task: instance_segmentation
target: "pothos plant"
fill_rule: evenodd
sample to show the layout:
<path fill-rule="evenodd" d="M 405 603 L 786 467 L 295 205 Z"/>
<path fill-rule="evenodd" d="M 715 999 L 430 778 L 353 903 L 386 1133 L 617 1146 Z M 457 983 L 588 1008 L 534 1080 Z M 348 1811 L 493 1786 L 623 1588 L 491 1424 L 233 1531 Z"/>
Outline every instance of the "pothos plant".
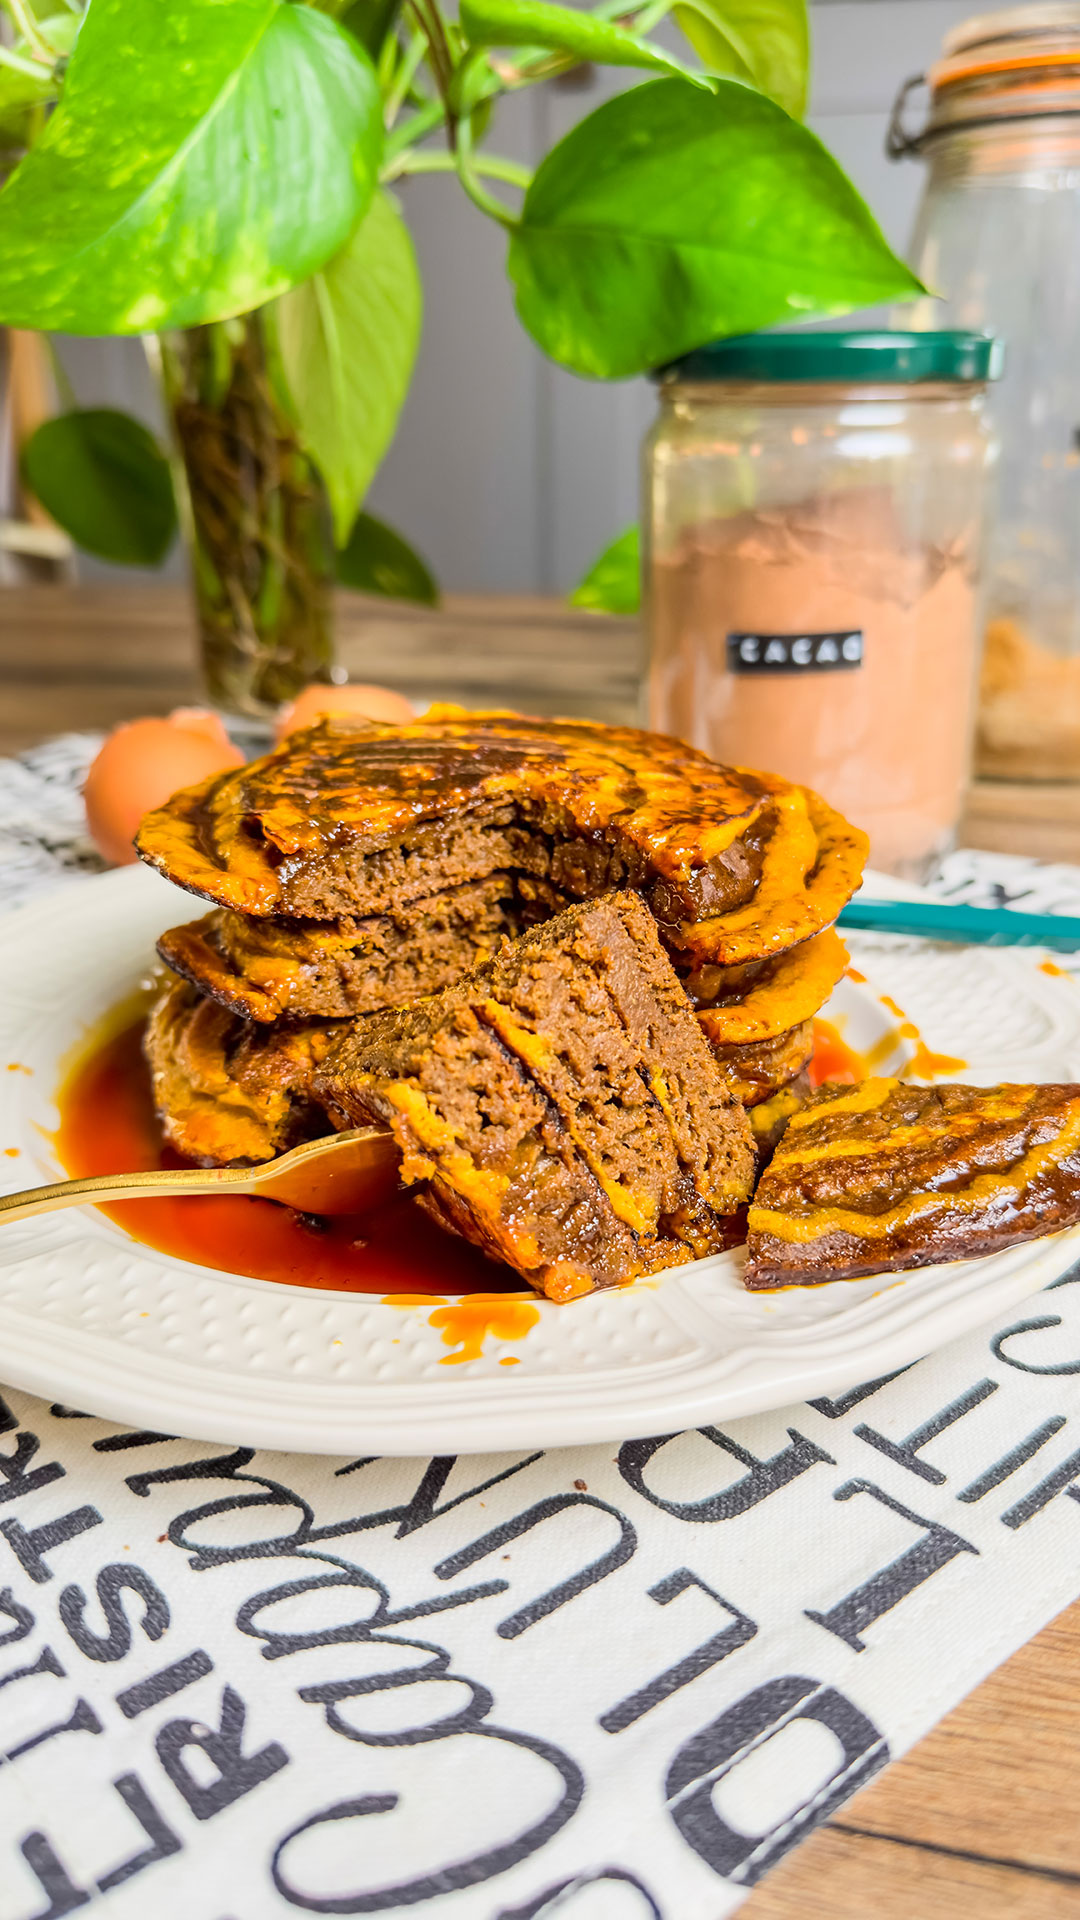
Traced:
<path fill-rule="evenodd" d="M 587 11 L 545 0 L 461 0 L 456 19 L 430 0 L 89 0 L 1 0 L 15 30 L 0 50 L 0 141 L 9 177 L 0 195 L 0 323 L 52 333 L 148 335 L 162 372 L 174 440 L 171 460 L 142 426 L 121 413 L 70 407 L 31 439 L 23 457 L 26 483 L 81 546 L 112 559 L 153 564 L 163 556 L 177 528 L 176 487 L 190 528 L 211 693 L 234 710 L 262 711 L 329 666 L 327 502 L 340 577 L 378 591 L 434 598 L 431 576 L 402 538 L 361 511 L 407 392 L 420 332 L 422 296 L 415 254 L 393 187 L 408 176 L 452 171 L 478 214 L 501 227 L 518 318 L 545 353 L 583 377 L 619 380 L 718 336 L 904 296 L 919 290 L 837 164 L 801 122 L 809 63 L 805 0 L 603 0 Z M 488 147 L 499 99 L 586 62 L 639 70 L 644 79 L 588 114 L 531 172 Z M 688 47 L 685 61 L 648 37 L 670 12 Z"/>

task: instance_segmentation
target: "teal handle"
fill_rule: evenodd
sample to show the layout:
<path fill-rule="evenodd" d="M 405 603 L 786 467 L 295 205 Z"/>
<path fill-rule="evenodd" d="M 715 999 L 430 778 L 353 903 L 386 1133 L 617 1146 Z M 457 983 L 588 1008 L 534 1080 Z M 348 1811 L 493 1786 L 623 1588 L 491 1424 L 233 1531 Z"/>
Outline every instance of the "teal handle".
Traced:
<path fill-rule="evenodd" d="M 854 899 L 839 913 L 838 925 L 843 929 L 877 931 L 973 945 L 1036 946 L 1063 952 L 1080 951 L 1080 918 L 1041 914 L 1030 914 L 1003 908 L 985 909 L 959 904 Z"/>

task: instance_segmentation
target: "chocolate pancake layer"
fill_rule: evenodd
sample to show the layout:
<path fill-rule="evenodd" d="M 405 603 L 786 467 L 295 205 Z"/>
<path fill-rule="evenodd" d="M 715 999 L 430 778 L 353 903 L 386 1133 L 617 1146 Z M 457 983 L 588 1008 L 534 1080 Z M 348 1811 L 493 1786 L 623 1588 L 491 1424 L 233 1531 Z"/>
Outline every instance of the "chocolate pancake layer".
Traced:
<path fill-rule="evenodd" d="M 823 1086 L 789 1118 L 749 1209 L 747 1285 L 752 1288 L 801 1285 L 981 1256 L 1080 1222 L 1080 1085 L 914 1086 L 890 1079 L 871 1079 L 857 1086 Z"/>
<path fill-rule="evenodd" d="M 510 875 L 493 875 L 488 880 L 471 882 L 386 914 L 341 924 L 255 918 L 220 910 L 164 934 L 157 949 L 169 966 L 223 1006 L 245 1018 L 268 1024 L 280 1019 L 347 1018 L 405 1002 L 448 985 L 517 929 L 516 893 Z"/>
<path fill-rule="evenodd" d="M 314 1072 L 343 1029 L 333 1024 L 267 1029 L 252 1026 L 200 995 L 187 981 L 173 980 L 165 984 L 149 1018 L 144 1045 L 151 1072 L 155 1103 L 169 1141 L 186 1159 L 208 1166 L 263 1162 L 306 1140 L 333 1131 L 332 1120 L 311 1093 Z"/>
<path fill-rule="evenodd" d="M 725 1088 L 684 993 L 659 945 L 655 925 L 637 897 L 626 892 L 566 909 L 436 996 L 361 1022 L 340 1042 L 317 1075 L 316 1090 L 352 1126 L 375 1120 L 392 1127 L 403 1149 L 403 1177 L 426 1184 L 426 1202 L 439 1218 L 513 1266 L 550 1299 L 564 1300 L 714 1251 L 730 1239 L 730 1217 L 749 1194 L 754 1156 L 748 1122 Z"/>
<path fill-rule="evenodd" d="M 642 892 L 672 951 L 694 964 L 738 965 L 776 955 L 827 928 L 858 883 L 866 840 L 810 792 L 774 776 L 721 767 L 678 741 L 629 729 L 439 708 L 409 727 L 355 726 L 335 719 L 293 736 L 265 758 L 186 790 L 143 821 L 137 844 L 142 857 L 186 889 L 243 914 L 336 921 L 366 918 L 501 871 L 532 875 L 572 898 L 591 898 L 625 886 Z"/>
<path fill-rule="evenodd" d="M 705 966 L 684 977 L 684 983 L 698 1010 L 699 1024 L 716 1048 L 764 1044 L 775 1040 L 810 1019 L 819 1011 L 844 973 L 849 956 L 843 942 L 832 928 L 770 961 L 743 968 Z"/>
<path fill-rule="evenodd" d="M 749 1109 L 770 1098 L 803 1073 L 810 1061 L 814 1050 L 814 1029 L 812 1020 L 808 1020 L 771 1039 L 739 1045 L 714 1045 L 713 1052 L 722 1078 L 734 1098 Z"/>

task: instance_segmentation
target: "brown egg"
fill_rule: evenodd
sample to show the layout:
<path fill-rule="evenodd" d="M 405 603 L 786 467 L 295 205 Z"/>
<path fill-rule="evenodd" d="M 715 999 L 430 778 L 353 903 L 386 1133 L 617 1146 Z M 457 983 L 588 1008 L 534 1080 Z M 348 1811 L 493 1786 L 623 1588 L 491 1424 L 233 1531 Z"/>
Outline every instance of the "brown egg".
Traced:
<path fill-rule="evenodd" d="M 167 719 L 146 717 L 118 727 L 105 741 L 89 770 L 83 792 L 89 831 L 104 858 L 117 865 L 132 863 L 137 859 L 132 840 L 143 814 L 163 804 L 177 790 L 194 784 L 212 773 L 243 764 L 243 755 L 232 745 L 218 716 L 195 709 L 181 709 Z"/>
<path fill-rule="evenodd" d="M 309 685 L 279 717 L 276 736 L 280 740 L 293 731 L 313 724 L 322 717 L 338 715 L 363 718 L 398 725 L 410 724 L 416 717 L 415 709 L 406 698 L 390 689 L 374 685 L 348 683 L 340 686 L 317 684 Z"/>

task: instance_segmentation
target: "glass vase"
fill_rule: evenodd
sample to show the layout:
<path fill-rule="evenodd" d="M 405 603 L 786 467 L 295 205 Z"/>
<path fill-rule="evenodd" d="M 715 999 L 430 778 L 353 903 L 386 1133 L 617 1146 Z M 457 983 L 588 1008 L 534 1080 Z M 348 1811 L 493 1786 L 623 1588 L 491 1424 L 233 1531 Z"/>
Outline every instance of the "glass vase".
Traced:
<path fill-rule="evenodd" d="M 164 395 L 180 462 L 206 693 L 225 716 L 265 723 L 307 683 L 329 680 L 333 659 L 332 604 L 333 555 L 328 504 L 322 482 L 303 451 L 272 381 L 263 316 L 256 313 L 161 336 L 159 344 Z"/>

